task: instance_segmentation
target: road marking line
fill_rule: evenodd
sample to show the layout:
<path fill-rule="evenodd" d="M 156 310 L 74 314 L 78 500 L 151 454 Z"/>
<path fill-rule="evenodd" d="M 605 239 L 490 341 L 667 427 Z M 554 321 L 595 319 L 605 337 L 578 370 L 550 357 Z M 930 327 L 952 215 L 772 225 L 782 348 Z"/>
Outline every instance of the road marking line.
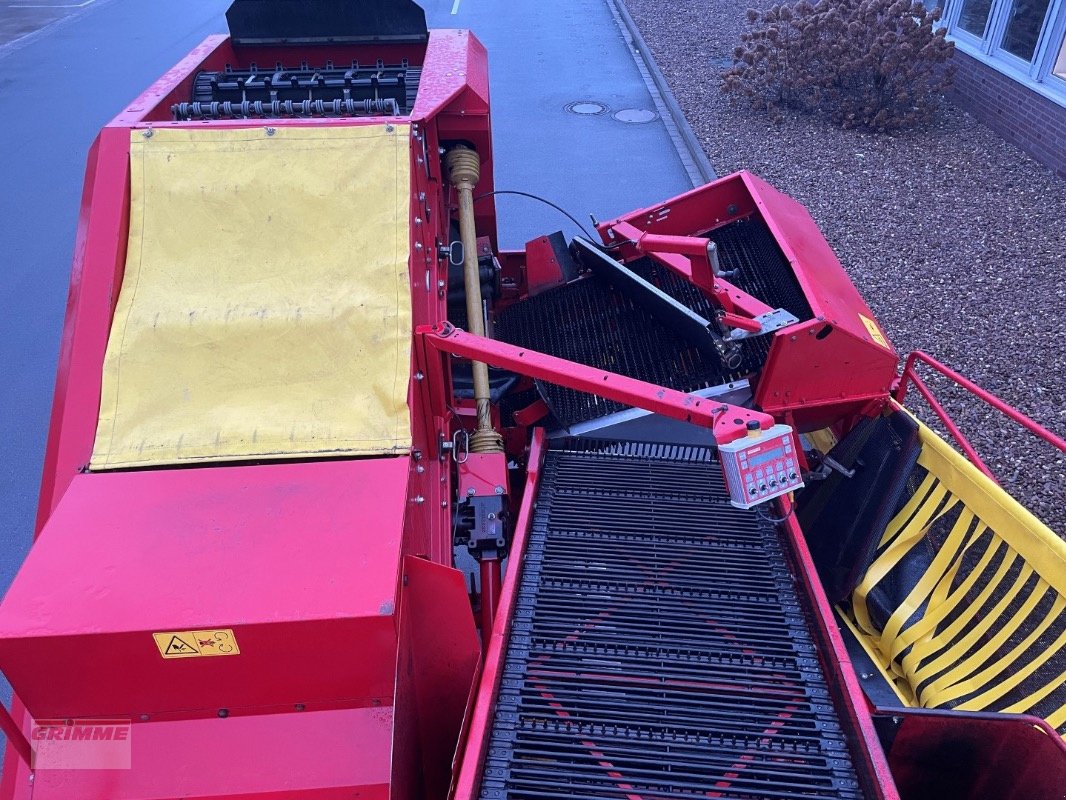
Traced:
<path fill-rule="evenodd" d="M 82 8 L 90 5 L 97 0 L 84 0 L 84 2 L 72 4 L 61 4 L 57 5 L 49 4 L 8 4 L 8 8 L 38 8 L 53 9 L 76 8 Z"/>
<path fill-rule="evenodd" d="M 454 15 L 458 13 L 459 8 L 461 0 L 454 0 L 451 11 L 451 14 Z"/>

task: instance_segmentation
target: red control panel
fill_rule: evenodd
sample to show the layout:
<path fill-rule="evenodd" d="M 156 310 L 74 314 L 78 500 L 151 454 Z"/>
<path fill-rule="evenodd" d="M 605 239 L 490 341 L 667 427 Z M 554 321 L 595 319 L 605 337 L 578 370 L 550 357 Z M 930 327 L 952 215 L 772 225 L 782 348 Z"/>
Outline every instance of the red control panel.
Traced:
<path fill-rule="evenodd" d="M 772 499 L 803 487 L 796 451 L 796 438 L 790 426 L 778 424 L 766 430 L 751 430 L 747 436 L 719 446 L 719 453 L 732 505 L 742 509 L 748 509 Z"/>

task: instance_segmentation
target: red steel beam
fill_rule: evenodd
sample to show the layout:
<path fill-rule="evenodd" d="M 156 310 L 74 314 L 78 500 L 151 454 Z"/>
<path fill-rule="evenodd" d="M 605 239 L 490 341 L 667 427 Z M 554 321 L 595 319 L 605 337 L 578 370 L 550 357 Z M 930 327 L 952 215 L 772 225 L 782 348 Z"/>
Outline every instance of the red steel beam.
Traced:
<path fill-rule="evenodd" d="M 763 429 L 775 423 L 771 415 L 683 392 L 512 345 L 497 340 L 476 336 L 456 328 L 449 323 L 439 323 L 433 326 L 420 326 L 415 330 L 435 349 L 458 356 L 478 360 L 531 377 L 592 394 L 679 420 L 711 429 L 718 444 L 728 443 L 746 434 L 747 422 L 756 421 Z"/>
<path fill-rule="evenodd" d="M 968 439 L 934 395 L 932 391 L 916 371 L 916 364 L 920 362 L 930 367 L 1022 426 L 1035 435 L 1061 451 L 1066 452 L 1066 441 L 1038 423 L 1020 411 L 923 351 L 914 350 L 908 355 L 898 384 L 893 395 L 895 400 L 902 405 L 906 396 L 908 383 L 913 383 L 918 392 L 945 426 L 969 459 L 985 474 L 995 482 L 997 479 L 978 454 Z"/>

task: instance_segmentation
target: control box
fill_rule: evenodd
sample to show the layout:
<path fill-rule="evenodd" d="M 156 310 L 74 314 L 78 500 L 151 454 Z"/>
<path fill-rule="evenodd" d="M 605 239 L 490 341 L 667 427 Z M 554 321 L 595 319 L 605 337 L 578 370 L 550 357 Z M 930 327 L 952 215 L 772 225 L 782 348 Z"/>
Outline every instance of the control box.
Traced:
<path fill-rule="evenodd" d="M 749 509 L 771 499 L 803 487 L 796 451 L 796 438 L 790 426 L 778 424 L 766 430 L 749 431 L 748 435 L 729 443 L 719 445 L 719 454 L 732 506 L 743 509 Z"/>

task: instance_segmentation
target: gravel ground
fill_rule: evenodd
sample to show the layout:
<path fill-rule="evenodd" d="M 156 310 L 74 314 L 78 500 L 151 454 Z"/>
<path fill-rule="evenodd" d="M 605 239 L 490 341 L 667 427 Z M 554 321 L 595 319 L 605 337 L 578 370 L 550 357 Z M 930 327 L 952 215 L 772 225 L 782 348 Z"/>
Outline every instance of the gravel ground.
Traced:
<path fill-rule="evenodd" d="M 846 131 L 809 117 L 792 115 L 778 125 L 738 104 L 733 106 L 719 90 L 720 77 L 738 40 L 748 3 L 725 0 L 679 0 L 666 10 L 657 0 L 625 1 L 718 174 L 747 168 L 805 204 L 901 353 L 922 348 L 1063 436 L 1066 429 L 1066 183 L 965 113 L 947 103 L 936 119 L 922 129 L 888 136 Z M 940 396 L 1004 486 L 1061 535 L 1066 535 L 1066 456 L 1030 437 L 1024 430 L 961 392 L 944 389 Z"/>

